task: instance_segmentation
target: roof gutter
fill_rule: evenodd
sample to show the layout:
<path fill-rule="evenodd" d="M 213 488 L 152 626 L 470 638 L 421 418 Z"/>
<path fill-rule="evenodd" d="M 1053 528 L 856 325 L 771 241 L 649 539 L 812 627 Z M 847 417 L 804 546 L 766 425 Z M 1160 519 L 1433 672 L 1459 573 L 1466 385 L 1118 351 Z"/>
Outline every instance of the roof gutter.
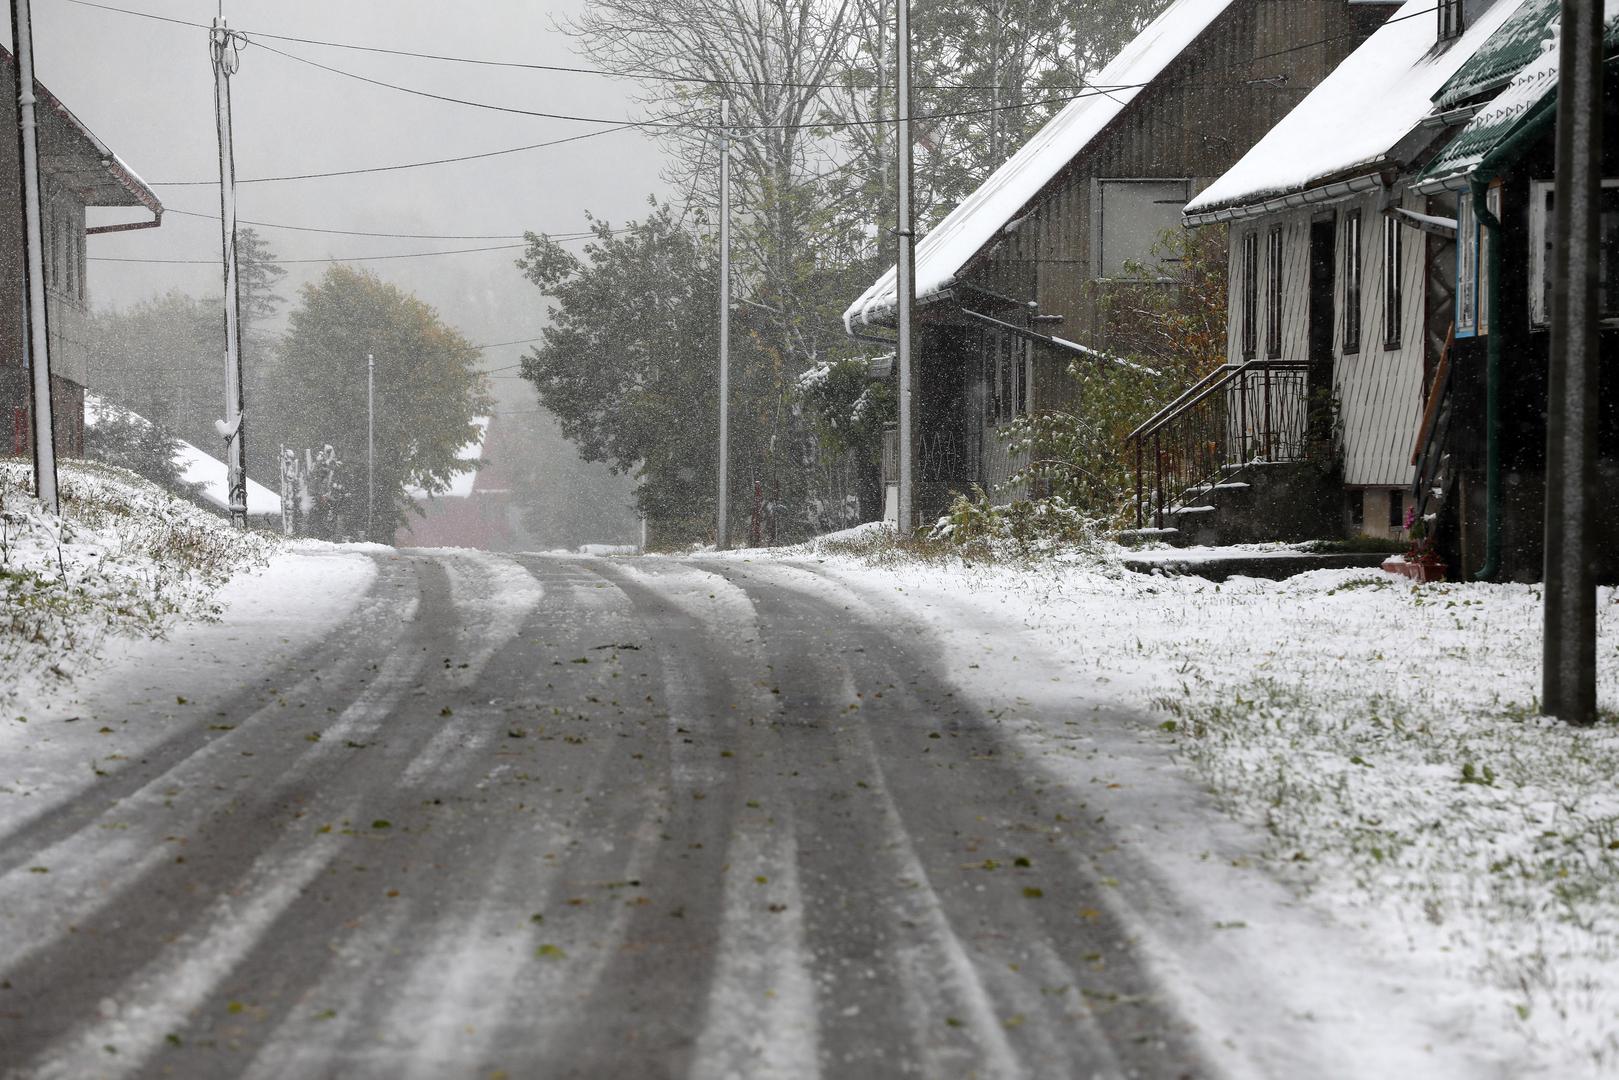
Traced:
<path fill-rule="evenodd" d="M 110 224 L 98 226 L 87 227 L 85 231 L 87 236 L 136 231 L 160 227 L 162 218 L 162 207 L 158 206 L 154 208 L 148 207 L 153 214 L 152 220 Z"/>
<path fill-rule="evenodd" d="M 961 314 L 977 322 L 1057 350 L 1123 368 L 1153 375 L 1161 374 L 1148 367 L 1092 349 L 1069 340 L 1048 335 L 974 311 L 963 308 Z"/>
<path fill-rule="evenodd" d="M 1192 227 L 1249 219 L 1289 209 L 1338 201 L 1382 188 L 1386 185 L 1381 173 L 1376 172 L 1337 181 L 1255 203 L 1193 213 L 1183 214 L 1186 225 Z"/>

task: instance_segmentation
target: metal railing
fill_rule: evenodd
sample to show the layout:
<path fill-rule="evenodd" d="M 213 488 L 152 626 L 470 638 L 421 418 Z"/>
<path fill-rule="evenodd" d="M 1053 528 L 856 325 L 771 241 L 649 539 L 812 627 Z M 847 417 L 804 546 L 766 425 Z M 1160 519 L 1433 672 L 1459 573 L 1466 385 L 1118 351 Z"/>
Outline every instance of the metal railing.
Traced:
<path fill-rule="evenodd" d="M 1307 456 L 1309 362 L 1271 359 L 1222 364 L 1125 438 L 1135 457 L 1137 527 L 1145 527 L 1150 513 L 1155 527 L 1163 529 L 1165 514 L 1206 493 L 1212 484 L 1233 479 L 1243 467 L 1260 463 L 1301 461 Z"/>

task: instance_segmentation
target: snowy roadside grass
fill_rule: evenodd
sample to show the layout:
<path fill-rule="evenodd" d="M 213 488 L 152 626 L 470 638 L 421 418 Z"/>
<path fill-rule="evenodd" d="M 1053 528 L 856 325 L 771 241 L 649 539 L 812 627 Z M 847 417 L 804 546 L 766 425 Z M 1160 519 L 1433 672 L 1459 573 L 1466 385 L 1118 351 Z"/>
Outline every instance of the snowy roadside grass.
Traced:
<path fill-rule="evenodd" d="M 217 617 L 212 594 L 238 571 L 265 564 L 277 541 L 264 534 L 241 534 L 224 521 L 170 495 L 128 470 L 91 462 L 62 462 L 59 475 L 63 514 L 51 516 L 31 496 L 31 465 L 25 461 L 0 462 L 0 594 L 5 610 L 0 619 L 0 702 L 8 705 L 29 689 L 45 692 L 85 668 L 108 636 L 156 637 L 176 620 Z"/>
<path fill-rule="evenodd" d="M 1108 701 L 1136 709 L 1233 816 L 1257 829 L 1271 873 L 1344 921 L 1360 925 L 1413 968 L 1440 971 L 1494 1033 L 1506 1032 L 1552 1075 L 1602 1075 L 1619 1068 L 1619 594 L 1600 591 L 1599 695 L 1604 721 L 1585 731 L 1537 716 L 1542 612 L 1538 586 L 1468 584 L 1419 585 L 1369 570 L 1317 571 L 1279 582 L 1240 578 L 1218 584 L 1197 578 L 1132 575 L 1104 552 L 1079 552 L 1018 565 L 911 549 L 875 533 L 807 546 L 823 571 L 882 592 L 920 621 L 948 634 L 980 634 L 985 654 L 1037 646 L 1090 683 L 1074 706 Z M 1057 746 L 1067 717 L 1036 718 L 1028 733 Z"/>

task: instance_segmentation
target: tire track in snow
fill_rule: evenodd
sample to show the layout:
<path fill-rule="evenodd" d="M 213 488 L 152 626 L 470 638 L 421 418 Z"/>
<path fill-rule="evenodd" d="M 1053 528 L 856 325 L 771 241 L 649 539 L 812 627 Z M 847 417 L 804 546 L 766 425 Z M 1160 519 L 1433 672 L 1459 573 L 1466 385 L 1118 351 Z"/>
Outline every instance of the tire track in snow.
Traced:
<path fill-rule="evenodd" d="M 335 838 L 288 837 L 263 853 L 233 892 L 214 901 L 204 912 L 197 929 L 183 935 L 157 958 L 125 981 L 97 1007 L 101 1015 L 57 1041 L 12 1075 L 29 1080 L 84 1080 L 91 1077 L 130 1075 L 166 1043 L 168 1034 L 184 1026 L 188 1016 L 213 998 L 214 990 L 336 854 L 340 845 Z"/>

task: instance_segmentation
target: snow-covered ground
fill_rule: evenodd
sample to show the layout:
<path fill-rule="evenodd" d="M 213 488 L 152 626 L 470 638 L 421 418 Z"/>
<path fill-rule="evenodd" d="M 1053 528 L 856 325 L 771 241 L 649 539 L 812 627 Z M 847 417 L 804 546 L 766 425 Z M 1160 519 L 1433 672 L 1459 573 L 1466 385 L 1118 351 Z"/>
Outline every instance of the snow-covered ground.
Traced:
<path fill-rule="evenodd" d="M 1317 571 L 1280 582 L 1238 578 L 1225 582 L 1127 573 L 1105 555 L 1024 565 L 910 558 L 863 530 L 785 553 L 736 552 L 731 558 L 787 562 L 811 569 L 867 596 L 884 616 L 911 621 L 948 650 L 963 686 L 1043 765 L 1088 791 L 1146 783 L 1154 755 L 1178 761 L 1254 837 L 1261 866 L 1407 978 L 1400 986 L 1433 1042 L 1436 1074 L 1579 1076 L 1619 1072 L 1619 790 L 1619 597 L 1609 588 L 1600 593 L 1599 693 L 1606 720 L 1589 731 L 1537 717 L 1541 612 L 1538 587 L 1518 585 L 1418 585 L 1372 570 Z M 1250 935 L 1249 956 L 1262 967 L 1292 960 L 1308 987 L 1311 939 L 1270 925 L 1221 923 L 1218 931 Z M 1133 707 L 1139 720 L 1129 747 L 1110 742 L 1095 717 Z M 1356 1075 L 1388 1075 L 1383 1047 L 1343 1047 Z M 1329 1029 L 1328 1010 L 1360 1007 L 1329 985 L 1315 988 L 1327 1001 L 1296 1006 Z M 1157 843 L 1168 855 L 1205 824 L 1172 819 Z M 1344 959 L 1321 957 L 1324 980 Z"/>
<path fill-rule="evenodd" d="M 5 613 L 0 629 L 0 704 L 13 705 L 19 697 L 50 697 L 61 685 L 92 663 L 109 637 L 157 637 L 176 621 L 216 616 L 213 594 L 237 572 L 264 563 L 277 545 L 266 536 L 236 532 L 226 522 L 168 494 L 125 470 L 88 462 L 63 462 L 58 476 L 64 515 L 49 515 L 31 496 L 31 466 L 26 462 L 0 462 L 0 591 Z"/>

